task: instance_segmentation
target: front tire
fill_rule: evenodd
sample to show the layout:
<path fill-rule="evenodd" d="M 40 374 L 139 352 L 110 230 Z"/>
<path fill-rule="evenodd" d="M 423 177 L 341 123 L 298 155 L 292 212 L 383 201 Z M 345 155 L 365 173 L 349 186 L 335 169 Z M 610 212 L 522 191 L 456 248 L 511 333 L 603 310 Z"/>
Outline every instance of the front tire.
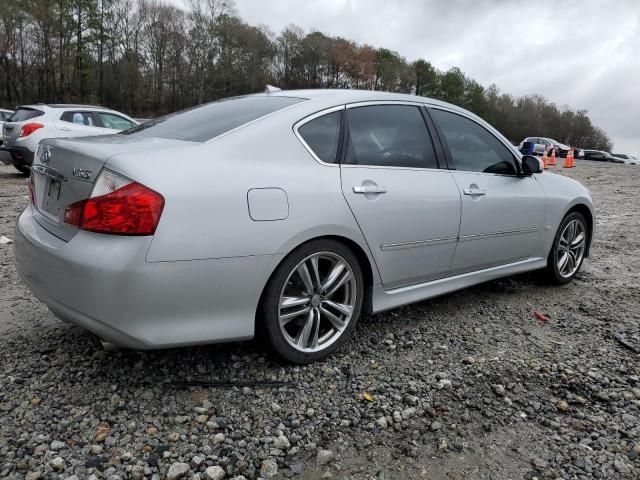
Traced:
<path fill-rule="evenodd" d="M 545 271 L 546 280 L 553 284 L 559 285 L 568 283 L 576 276 L 580 269 L 583 261 L 589 235 L 587 223 L 583 215 L 577 212 L 572 212 L 565 217 L 561 223 L 556 234 L 551 250 L 549 254 Z"/>
<path fill-rule="evenodd" d="M 275 354 L 287 361 L 299 364 L 306 364 L 326 358 L 343 344 L 354 330 L 362 308 L 364 292 L 364 284 L 362 270 L 357 258 L 351 250 L 342 243 L 328 239 L 320 239 L 304 244 L 289 254 L 277 269 L 266 288 L 262 304 L 262 320 L 266 335 Z"/>

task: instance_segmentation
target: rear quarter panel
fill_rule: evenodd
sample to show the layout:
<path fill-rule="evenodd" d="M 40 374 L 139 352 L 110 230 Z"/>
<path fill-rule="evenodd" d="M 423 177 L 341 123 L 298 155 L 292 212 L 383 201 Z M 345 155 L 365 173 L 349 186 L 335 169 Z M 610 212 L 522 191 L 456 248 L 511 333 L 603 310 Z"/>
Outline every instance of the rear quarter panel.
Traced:
<path fill-rule="evenodd" d="M 109 160 L 107 167 L 118 171 L 161 193 L 165 198 L 164 211 L 146 257 L 148 262 L 177 261 L 285 254 L 306 241 L 321 236 L 334 235 L 346 237 L 355 242 L 365 251 L 373 265 L 368 247 L 341 193 L 340 167 L 319 164 L 295 136 L 292 127 L 304 114 L 289 111 L 248 125 L 203 144 L 198 143 L 179 151 L 159 151 L 148 154 L 118 155 Z M 282 220 L 256 221 L 251 218 L 247 198 L 250 189 L 278 188 L 287 193 L 288 217 Z"/>

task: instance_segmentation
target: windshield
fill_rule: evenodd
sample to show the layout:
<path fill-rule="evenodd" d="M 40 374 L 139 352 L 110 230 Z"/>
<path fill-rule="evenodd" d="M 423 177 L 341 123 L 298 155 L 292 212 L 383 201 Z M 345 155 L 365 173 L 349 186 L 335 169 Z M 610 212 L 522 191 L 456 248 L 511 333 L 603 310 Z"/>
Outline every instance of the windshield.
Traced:
<path fill-rule="evenodd" d="M 303 101 L 306 99 L 281 96 L 245 96 L 229 98 L 217 101 L 185 110 L 150 121 L 120 133 L 124 135 L 131 135 L 145 138 L 150 137 L 185 141 L 204 142 L 242 125 L 274 112 Z"/>

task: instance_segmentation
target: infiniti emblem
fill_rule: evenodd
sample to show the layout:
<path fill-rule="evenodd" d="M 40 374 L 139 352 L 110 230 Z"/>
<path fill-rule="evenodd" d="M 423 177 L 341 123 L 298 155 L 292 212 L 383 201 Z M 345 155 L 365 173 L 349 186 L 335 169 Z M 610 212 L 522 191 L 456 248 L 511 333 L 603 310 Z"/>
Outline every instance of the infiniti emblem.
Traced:
<path fill-rule="evenodd" d="M 40 158 L 42 163 L 45 164 L 49 163 L 51 159 L 52 154 L 51 151 L 52 147 L 48 145 L 43 145 L 45 146 L 42 146 L 43 151 Z"/>

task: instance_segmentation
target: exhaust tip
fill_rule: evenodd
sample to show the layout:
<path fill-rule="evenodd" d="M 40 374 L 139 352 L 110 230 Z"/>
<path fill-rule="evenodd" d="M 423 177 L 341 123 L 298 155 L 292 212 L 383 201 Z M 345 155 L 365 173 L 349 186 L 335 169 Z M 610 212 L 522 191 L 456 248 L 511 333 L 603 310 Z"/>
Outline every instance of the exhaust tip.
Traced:
<path fill-rule="evenodd" d="M 101 338 L 100 337 L 100 342 L 104 351 L 114 351 L 119 349 L 119 347 L 113 343 L 108 341 Z"/>

